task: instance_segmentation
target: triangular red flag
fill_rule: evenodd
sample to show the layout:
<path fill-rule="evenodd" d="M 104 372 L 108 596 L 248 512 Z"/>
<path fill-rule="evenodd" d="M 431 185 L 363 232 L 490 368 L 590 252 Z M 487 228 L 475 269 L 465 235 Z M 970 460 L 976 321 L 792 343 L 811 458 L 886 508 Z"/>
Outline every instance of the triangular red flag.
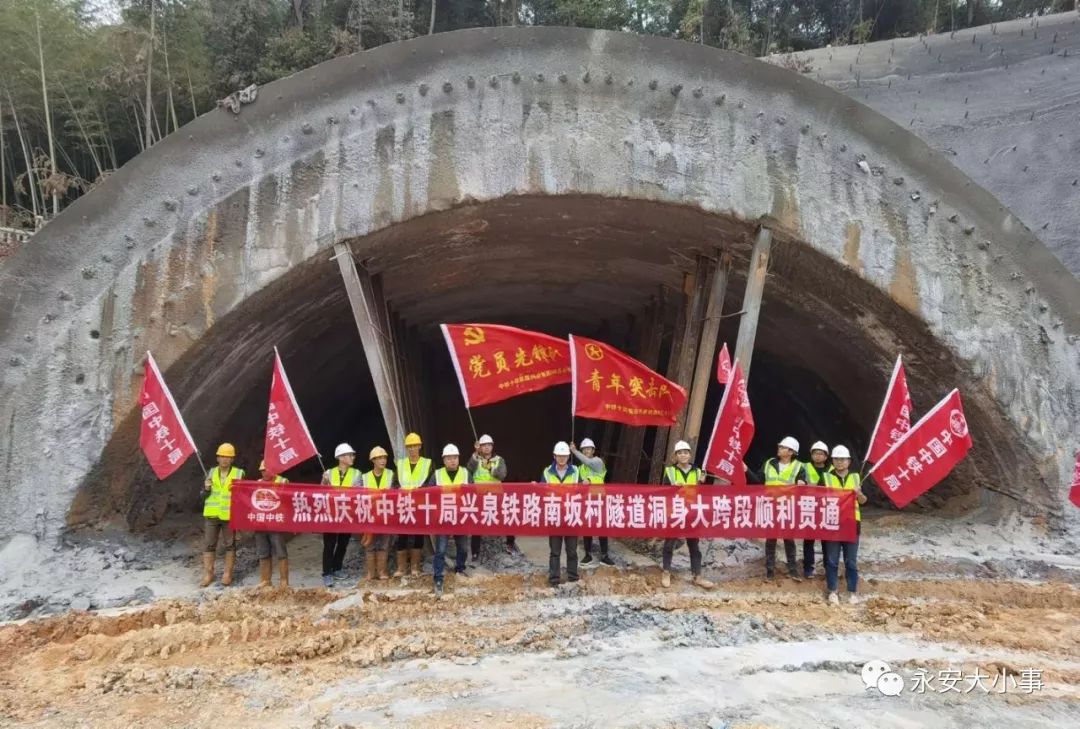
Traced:
<path fill-rule="evenodd" d="M 755 430 L 755 424 L 748 397 L 746 382 L 737 361 L 732 367 L 730 384 L 725 390 L 717 414 L 705 456 L 704 470 L 734 485 L 741 486 L 747 484 L 743 463 Z"/>
<path fill-rule="evenodd" d="M 599 341 L 576 336 L 569 336 L 572 373 L 572 413 L 576 416 L 612 421 L 632 425 L 646 425 L 669 426 L 675 423 L 676 418 L 688 398 L 684 389 L 618 349 Z"/>
<path fill-rule="evenodd" d="M 726 343 L 724 343 L 718 355 L 717 366 L 717 381 L 721 384 L 727 384 L 730 378 L 732 365 L 731 360 Z"/>
<path fill-rule="evenodd" d="M 901 439 L 911 426 L 912 403 L 900 354 L 898 355 L 889 383 L 885 398 L 871 437 L 869 446 L 865 460 L 877 463 L 892 446 Z"/>
<path fill-rule="evenodd" d="M 1069 497 L 1071 502 L 1080 509 L 1080 451 L 1078 451 L 1076 455 L 1076 460 Z"/>
<path fill-rule="evenodd" d="M 149 351 L 144 367 L 144 380 L 139 401 L 141 410 L 140 445 L 158 479 L 163 480 L 176 471 L 196 451 L 196 447 L 156 363 Z"/>
<path fill-rule="evenodd" d="M 280 356 L 275 346 L 274 368 L 271 386 L 263 460 L 266 468 L 271 475 L 277 475 L 318 454 L 317 450 L 298 405 L 282 364 Z"/>

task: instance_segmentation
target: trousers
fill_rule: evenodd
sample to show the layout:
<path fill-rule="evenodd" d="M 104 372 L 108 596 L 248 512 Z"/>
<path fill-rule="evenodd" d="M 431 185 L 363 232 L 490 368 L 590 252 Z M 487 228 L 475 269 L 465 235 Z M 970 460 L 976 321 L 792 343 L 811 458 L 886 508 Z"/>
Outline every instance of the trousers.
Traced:
<path fill-rule="evenodd" d="M 691 571 L 693 576 L 700 576 L 702 569 L 702 556 L 699 539 L 693 538 L 687 538 L 686 541 L 691 561 Z M 675 545 L 680 540 L 674 539 L 665 539 L 663 547 L 662 558 L 663 570 L 670 571 Z"/>
<path fill-rule="evenodd" d="M 568 581 L 575 582 L 579 579 L 577 549 L 577 537 L 549 536 L 549 584 L 554 585 L 559 584 L 561 573 L 561 552 L 565 550 L 566 557 L 567 577 Z"/>
<path fill-rule="evenodd" d="M 322 571 L 322 575 L 325 576 L 342 569 L 348 545 L 352 534 L 323 534 Z"/>

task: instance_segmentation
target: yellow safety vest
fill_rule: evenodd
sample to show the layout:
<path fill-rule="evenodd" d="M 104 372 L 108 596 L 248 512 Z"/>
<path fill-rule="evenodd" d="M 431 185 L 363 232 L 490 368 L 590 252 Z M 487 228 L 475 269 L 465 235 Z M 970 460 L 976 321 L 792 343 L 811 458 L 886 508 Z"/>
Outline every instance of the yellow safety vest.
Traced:
<path fill-rule="evenodd" d="M 426 483 L 431 472 L 432 463 L 431 459 L 420 457 L 415 466 L 409 462 L 408 458 L 402 458 L 397 461 L 397 470 L 399 483 L 402 489 L 409 490 L 421 487 Z"/>
<path fill-rule="evenodd" d="M 545 483 L 552 484 L 578 484 L 581 480 L 580 472 L 577 467 L 572 465 L 567 465 L 566 475 L 560 479 L 553 466 L 550 466 L 544 470 L 543 475 Z"/>
<path fill-rule="evenodd" d="M 379 490 L 386 490 L 390 489 L 393 479 L 394 472 L 390 469 L 384 469 L 381 478 L 377 481 L 373 470 L 364 473 L 362 479 L 364 488 Z"/>
<path fill-rule="evenodd" d="M 227 475 L 223 479 L 220 467 L 214 467 L 211 471 L 211 491 L 204 504 L 203 516 L 207 518 L 214 518 L 224 521 L 230 521 L 231 495 L 231 486 L 233 481 L 243 479 L 245 474 L 243 470 L 232 466 Z"/>
<path fill-rule="evenodd" d="M 803 466 L 806 470 L 807 480 L 808 485 L 823 485 L 825 475 L 829 467 L 827 465 L 824 469 L 819 470 L 811 463 L 807 463 Z"/>
<path fill-rule="evenodd" d="M 473 483 L 500 483 L 501 481 L 492 475 L 492 471 L 496 469 L 500 460 L 500 456 L 493 455 L 490 461 L 491 469 L 483 467 L 481 459 L 477 459 L 477 466 L 474 472 L 473 479 Z"/>
<path fill-rule="evenodd" d="M 450 476 L 446 468 L 442 467 L 435 472 L 435 482 L 437 486 L 455 486 L 464 485 L 469 483 L 467 469 L 459 467 L 453 477 Z"/>
<path fill-rule="evenodd" d="M 282 484 L 288 483 L 288 481 L 285 477 L 278 475 L 273 478 L 272 481 L 266 481 L 260 478 L 260 482 L 265 482 L 269 483 Z"/>
<path fill-rule="evenodd" d="M 799 469 L 802 465 L 797 459 L 793 459 L 787 467 L 781 468 L 778 460 L 774 459 L 769 459 L 765 465 L 764 470 L 765 486 L 787 486 L 795 484 Z"/>
<path fill-rule="evenodd" d="M 690 471 L 684 473 L 681 469 L 676 466 L 669 466 L 665 468 L 665 474 L 669 482 L 673 485 L 696 485 L 704 481 L 703 476 L 699 468 L 692 467 Z"/>
<path fill-rule="evenodd" d="M 600 472 L 593 472 L 589 466 L 583 464 L 577 467 L 582 481 L 593 484 L 603 484 L 605 481 L 607 471 L 606 470 L 606 465 Z"/>
<path fill-rule="evenodd" d="M 360 474 L 360 470 L 349 467 L 343 477 L 338 467 L 335 467 L 329 470 L 329 478 L 331 486 L 339 488 L 349 488 L 353 486 Z"/>
<path fill-rule="evenodd" d="M 824 474 L 825 487 L 853 491 L 861 486 L 861 477 L 859 473 L 850 471 L 842 480 L 835 472 L 832 468 Z M 856 497 L 855 504 L 855 513 L 857 522 L 861 522 L 861 509 Z"/>

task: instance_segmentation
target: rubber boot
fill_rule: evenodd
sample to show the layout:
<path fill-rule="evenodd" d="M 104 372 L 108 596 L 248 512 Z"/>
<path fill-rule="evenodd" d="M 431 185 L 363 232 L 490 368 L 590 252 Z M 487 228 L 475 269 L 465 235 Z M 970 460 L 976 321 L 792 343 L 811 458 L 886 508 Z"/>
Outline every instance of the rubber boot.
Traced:
<path fill-rule="evenodd" d="M 419 576 L 422 574 L 423 556 L 423 549 L 410 549 L 411 561 L 411 565 L 410 576 Z"/>
<path fill-rule="evenodd" d="M 388 563 L 388 551 L 378 551 L 376 554 L 376 559 L 377 575 L 379 580 L 388 580 L 389 576 L 387 567 Z"/>
<path fill-rule="evenodd" d="M 268 558 L 259 560 L 260 580 L 258 587 L 272 587 L 272 564 L 270 559 Z"/>
<path fill-rule="evenodd" d="M 287 559 L 280 559 L 278 563 L 279 569 L 280 587 L 284 589 L 289 589 L 289 564 Z"/>
<path fill-rule="evenodd" d="M 661 583 L 662 587 L 667 588 L 671 587 L 671 573 L 667 570 L 662 571 Z"/>
<path fill-rule="evenodd" d="M 408 570 L 408 566 L 409 552 L 406 550 L 396 550 L 396 568 L 393 577 L 398 578 L 405 576 Z"/>
<path fill-rule="evenodd" d="M 692 580 L 692 584 L 703 589 L 709 590 L 715 587 L 715 584 L 711 581 L 705 578 L 700 575 L 695 575 Z"/>
<path fill-rule="evenodd" d="M 203 562 L 204 574 L 199 586 L 203 588 L 207 587 L 213 582 L 214 576 L 214 570 L 215 554 L 212 552 L 203 552 Z"/>
<path fill-rule="evenodd" d="M 228 551 L 225 555 L 224 569 L 221 584 L 224 586 L 228 586 L 232 585 L 233 579 L 233 573 L 235 562 L 235 551 Z"/>
<path fill-rule="evenodd" d="M 366 572 L 365 579 L 368 581 L 373 581 L 377 578 L 376 571 L 376 555 L 372 550 L 368 550 L 365 556 L 365 564 Z"/>

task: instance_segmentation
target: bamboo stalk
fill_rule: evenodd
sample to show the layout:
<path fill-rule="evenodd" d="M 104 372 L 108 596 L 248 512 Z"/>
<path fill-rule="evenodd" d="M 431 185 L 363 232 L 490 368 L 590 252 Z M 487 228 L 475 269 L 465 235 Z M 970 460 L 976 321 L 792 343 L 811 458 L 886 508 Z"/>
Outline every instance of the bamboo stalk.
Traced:
<path fill-rule="evenodd" d="M 6 213 L 7 207 L 7 196 L 6 179 L 7 175 L 6 168 L 6 148 L 4 135 L 3 116 L 3 107 L 2 100 L 0 100 L 0 205 L 5 211 L 3 223 L 7 225 L 7 217 Z"/>
<path fill-rule="evenodd" d="M 152 76 L 153 47 L 154 43 L 155 23 L 154 0 L 150 0 L 150 33 L 148 42 L 147 57 L 147 64 L 144 111 L 145 113 L 145 124 L 144 131 L 145 137 L 144 146 L 144 150 L 149 148 L 153 143 L 153 128 L 151 122 L 151 98 Z"/>
<path fill-rule="evenodd" d="M 167 44 L 167 33 L 163 32 L 162 36 L 167 85 L 167 102 L 169 113 L 170 111 L 174 131 L 179 129 L 179 125 L 173 99 L 172 83 Z M 166 133 L 168 130 L 166 123 Z"/>
<path fill-rule="evenodd" d="M 47 91 L 40 20 L 40 14 L 35 10 L 35 20 L 39 58 L 39 66 L 41 79 L 44 110 L 49 149 L 51 175 L 55 176 L 57 172 L 54 139 Z M 52 195 L 54 217 L 59 213 L 59 197 L 55 190 Z"/>
<path fill-rule="evenodd" d="M 15 124 L 17 133 L 23 153 L 26 166 L 28 187 L 30 191 L 32 209 L 35 220 L 35 229 L 37 219 L 40 215 L 37 196 L 37 183 L 29 150 L 19 119 L 17 110 L 11 99 L 9 91 L 5 88 L 5 91 Z"/>
<path fill-rule="evenodd" d="M 69 95 L 66 90 L 66 86 L 61 82 L 61 89 L 68 103 L 81 134 L 83 138 L 96 169 L 99 177 L 103 175 L 104 171 L 99 158 L 79 115 Z"/>

